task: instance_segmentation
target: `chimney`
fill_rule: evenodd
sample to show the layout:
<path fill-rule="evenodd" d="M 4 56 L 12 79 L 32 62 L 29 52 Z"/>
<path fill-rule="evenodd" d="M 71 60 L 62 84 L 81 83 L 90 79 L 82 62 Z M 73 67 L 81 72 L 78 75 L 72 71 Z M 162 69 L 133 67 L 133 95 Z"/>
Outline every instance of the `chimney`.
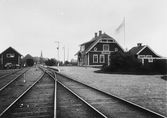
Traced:
<path fill-rule="evenodd" d="M 95 33 L 95 39 L 97 37 L 97 33 Z"/>
<path fill-rule="evenodd" d="M 100 29 L 99 33 L 99 37 L 102 33 L 102 32 Z"/>
<path fill-rule="evenodd" d="M 142 46 L 142 43 L 137 43 L 137 46 L 140 47 Z"/>

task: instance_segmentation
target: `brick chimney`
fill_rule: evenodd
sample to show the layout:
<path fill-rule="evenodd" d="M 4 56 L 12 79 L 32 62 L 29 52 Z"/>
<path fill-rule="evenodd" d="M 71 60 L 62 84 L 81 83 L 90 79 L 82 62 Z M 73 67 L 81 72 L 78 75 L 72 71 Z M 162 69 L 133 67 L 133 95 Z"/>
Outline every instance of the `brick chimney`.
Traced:
<path fill-rule="evenodd" d="M 97 37 L 97 33 L 95 33 L 95 39 Z"/>
<path fill-rule="evenodd" d="M 102 33 L 102 32 L 100 29 L 99 33 L 99 37 Z"/>
<path fill-rule="evenodd" d="M 137 43 L 137 46 L 140 47 L 142 46 L 142 43 Z"/>

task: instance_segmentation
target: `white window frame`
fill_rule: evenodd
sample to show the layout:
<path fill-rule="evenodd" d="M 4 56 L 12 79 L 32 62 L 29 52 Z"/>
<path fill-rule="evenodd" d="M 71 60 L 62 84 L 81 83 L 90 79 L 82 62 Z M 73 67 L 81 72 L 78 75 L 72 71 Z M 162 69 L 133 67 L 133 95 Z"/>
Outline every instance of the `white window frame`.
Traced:
<path fill-rule="evenodd" d="M 140 58 L 145 58 L 145 55 L 138 55 L 138 58 L 142 59 Z"/>
<path fill-rule="evenodd" d="M 97 51 L 97 47 L 94 47 L 94 51 Z"/>
<path fill-rule="evenodd" d="M 110 59 L 111 55 L 109 53 L 108 58 L 108 65 L 110 65 Z"/>
<path fill-rule="evenodd" d="M 109 51 L 109 45 L 110 44 L 103 44 L 103 51 Z M 105 46 L 107 46 L 108 48 L 108 50 L 105 50 Z"/>
<path fill-rule="evenodd" d="M 80 49 L 82 51 L 86 50 L 85 49 L 85 45 L 82 45 Z"/>
<path fill-rule="evenodd" d="M 119 51 L 118 50 L 118 48 L 115 48 L 115 52 Z"/>
<path fill-rule="evenodd" d="M 146 58 L 152 58 L 152 55 L 146 55 Z"/>
<path fill-rule="evenodd" d="M 105 63 L 105 55 L 101 54 L 100 57 L 100 63 Z M 101 61 L 101 58 L 103 58 L 103 61 Z"/>
<path fill-rule="evenodd" d="M 149 62 L 153 62 L 153 58 L 149 58 L 148 61 Z"/>
<path fill-rule="evenodd" d="M 93 59 L 93 63 L 97 63 L 98 63 L 98 54 L 93 54 Z M 95 60 L 94 59 L 97 58 L 97 61 L 95 62 Z"/>
<path fill-rule="evenodd" d="M 15 56 L 15 54 L 11 53 L 7 53 L 6 56 L 8 58 L 14 58 Z"/>

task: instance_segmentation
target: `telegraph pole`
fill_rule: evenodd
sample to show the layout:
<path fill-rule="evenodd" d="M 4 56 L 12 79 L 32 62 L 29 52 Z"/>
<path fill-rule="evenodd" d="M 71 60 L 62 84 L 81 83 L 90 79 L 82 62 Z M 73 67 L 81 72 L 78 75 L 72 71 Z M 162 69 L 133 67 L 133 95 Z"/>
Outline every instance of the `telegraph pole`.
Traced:
<path fill-rule="evenodd" d="M 59 65 L 59 44 L 60 42 L 59 41 L 55 41 L 55 43 L 58 43 L 58 48 L 57 46 L 58 54 L 58 67 Z"/>
<path fill-rule="evenodd" d="M 64 51 L 64 64 L 65 62 L 65 46 L 63 47 Z"/>

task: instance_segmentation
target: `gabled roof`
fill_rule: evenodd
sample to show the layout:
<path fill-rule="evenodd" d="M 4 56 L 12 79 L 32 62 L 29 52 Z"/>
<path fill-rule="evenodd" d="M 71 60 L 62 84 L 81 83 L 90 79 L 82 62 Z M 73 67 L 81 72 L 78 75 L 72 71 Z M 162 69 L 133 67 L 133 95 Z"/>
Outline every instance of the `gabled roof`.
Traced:
<path fill-rule="evenodd" d="M 133 54 L 139 55 L 145 48 L 149 48 L 156 56 L 161 57 L 163 56 L 161 56 L 156 53 L 147 45 L 143 45 L 141 46 L 137 46 L 130 49 L 129 52 L 131 52 Z"/>
<path fill-rule="evenodd" d="M 4 53 L 6 50 L 10 49 L 10 48 L 16 52 L 21 56 L 23 55 L 21 54 L 13 48 L 10 46 L 10 47 L 3 51 L 0 55 Z"/>
<path fill-rule="evenodd" d="M 81 52 L 87 54 L 101 39 L 105 38 L 109 38 L 110 39 L 115 41 L 113 42 L 116 42 L 123 51 L 123 48 L 119 45 L 117 41 L 105 33 L 104 33 L 102 34 L 101 35 L 96 37 L 97 38 L 94 38 L 91 40 L 87 42 L 80 44 L 82 45 L 87 43 L 92 42 L 90 46 L 86 49 L 85 50 L 84 52 Z"/>
<path fill-rule="evenodd" d="M 137 55 L 147 46 L 145 45 L 141 46 L 137 46 L 130 49 L 129 52 L 131 52 L 133 54 L 137 54 Z"/>

